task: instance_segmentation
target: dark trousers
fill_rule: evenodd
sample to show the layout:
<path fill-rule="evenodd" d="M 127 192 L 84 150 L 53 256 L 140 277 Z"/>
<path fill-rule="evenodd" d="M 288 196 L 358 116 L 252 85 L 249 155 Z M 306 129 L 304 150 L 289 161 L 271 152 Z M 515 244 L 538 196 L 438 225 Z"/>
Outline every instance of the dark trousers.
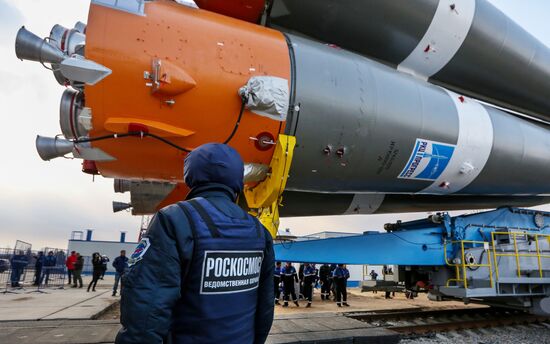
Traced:
<path fill-rule="evenodd" d="M 313 281 L 307 278 L 304 279 L 303 290 L 303 294 L 305 299 L 310 303 L 312 302 L 313 290 Z"/>
<path fill-rule="evenodd" d="M 337 304 L 341 304 L 342 302 L 346 303 L 347 301 L 347 283 L 345 279 L 338 279 L 335 281 L 336 285 L 336 300 Z"/>
<path fill-rule="evenodd" d="M 47 285 L 49 281 L 50 273 L 52 269 L 52 267 L 46 267 L 43 269 L 44 271 L 41 278 L 41 283 L 43 282 Z"/>
<path fill-rule="evenodd" d="M 330 296 L 331 284 L 331 280 L 329 279 L 325 279 L 320 282 L 322 282 L 321 289 L 321 295 L 322 299 L 326 299 L 328 300 Z"/>
<path fill-rule="evenodd" d="M 77 287 L 77 283 L 80 284 L 78 285 L 81 289 L 83 285 L 83 281 L 81 275 L 82 270 L 73 270 L 73 282 L 74 282 L 73 286 L 76 287 Z"/>
<path fill-rule="evenodd" d="M 42 268 L 40 266 L 39 268 L 35 268 L 35 276 L 34 283 L 35 285 L 39 285 L 41 281 Z"/>
<path fill-rule="evenodd" d="M 74 273 L 73 274 L 73 270 L 68 269 L 67 271 L 68 277 L 68 284 L 71 284 L 72 282 L 72 277 Z"/>
<path fill-rule="evenodd" d="M 274 293 L 275 301 L 278 301 L 280 297 L 280 281 L 281 281 L 280 277 L 274 277 Z"/>
<path fill-rule="evenodd" d="M 89 291 L 91 287 L 95 292 L 95 288 L 99 279 L 100 279 L 102 272 L 103 271 L 93 271 L 92 280 L 88 286 L 87 290 Z"/>
<path fill-rule="evenodd" d="M 12 287 L 14 287 L 18 285 L 22 274 L 23 273 L 23 269 L 19 268 L 12 268 L 11 277 L 10 275 L 10 280 Z"/>
<path fill-rule="evenodd" d="M 287 304 L 290 296 L 292 297 L 292 301 L 297 301 L 294 284 L 293 282 L 284 282 L 284 300 L 285 304 Z"/>
<path fill-rule="evenodd" d="M 116 294 L 119 284 L 120 281 L 120 290 L 121 294 L 122 292 L 124 281 L 123 277 L 124 273 L 115 272 L 115 280 L 113 288 L 113 295 Z"/>

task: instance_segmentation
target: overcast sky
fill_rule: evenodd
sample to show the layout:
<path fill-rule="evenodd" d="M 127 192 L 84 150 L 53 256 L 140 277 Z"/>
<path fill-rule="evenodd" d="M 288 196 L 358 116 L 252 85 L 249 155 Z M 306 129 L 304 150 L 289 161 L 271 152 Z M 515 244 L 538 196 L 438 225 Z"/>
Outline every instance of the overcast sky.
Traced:
<path fill-rule="evenodd" d="M 0 247 L 13 246 L 17 238 L 32 243 L 34 248 L 51 247 L 66 248 L 71 231 L 94 228 L 94 238 L 100 240 L 117 240 L 121 230 L 128 231 L 128 240 L 136 239 L 141 217 L 133 217 L 126 213 L 112 214 L 111 200 L 128 201 L 129 196 L 113 193 L 112 180 L 98 177 L 93 182 L 91 177 L 80 172 L 81 160 L 58 159 L 44 163 L 37 155 L 34 144 L 36 135 L 54 136 L 59 133 L 59 102 L 63 89 L 54 79 L 52 74 L 37 63 L 19 61 L 14 54 L 14 39 L 21 24 L 42 37 L 48 35 L 52 26 L 57 23 L 71 28 L 76 21 L 86 21 L 89 1 L 81 0 L 0 0 L 0 70 L 2 77 L 0 84 L 0 124 L 3 129 L 0 138 L 1 155 L 0 176 Z M 282 228 L 290 227 L 295 234 L 304 234 L 327 230 L 350 232 L 379 229 L 384 223 L 423 217 L 424 213 L 410 214 L 300 218 L 282 219 Z M 550 24 L 548 17 L 550 10 L 550 0 L 490 0 L 498 7 L 544 43 L 550 47 Z M 540 208 L 550 210 L 549 206 Z"/>

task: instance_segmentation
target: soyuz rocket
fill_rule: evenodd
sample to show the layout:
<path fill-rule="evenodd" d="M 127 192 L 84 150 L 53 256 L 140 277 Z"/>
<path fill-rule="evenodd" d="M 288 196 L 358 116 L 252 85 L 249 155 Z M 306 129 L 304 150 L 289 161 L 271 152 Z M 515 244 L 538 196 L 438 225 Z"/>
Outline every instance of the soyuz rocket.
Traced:
<path fill-rule="evenodd" d="M 296 142 L 280 211 L 282 216 L 389 213 L 396 212 L 488 208 L 503 206 L 531 206 L 550 202 L 550 50 L 485 0 L 366 0 L 362 1 L 300 0 L 182 0 L 176 1 L 92 0 L 87 25 L 80 22 L 71 29 L 56 25 L 44 40 L 22 27 L 15 40 L 17 57 L 50 65 L 57 81 L 66 88 L 61 97 L 60 114 L 61 135 L 54 138 L 37 137 L 37 150 L 44 160 L 70 154 L 83 159 L 83 172 L 115 178 L 115 192 L 130 192 L 134 214 L 150 213 L 184 198 L 187 189 L 183 183 L 183 162 L 187 152 L 206 142 L 225 142 L 239 151 L 247 167 L 246 183 L 260 183 L 266 176 L 280 135 L 295 136 Z"/>

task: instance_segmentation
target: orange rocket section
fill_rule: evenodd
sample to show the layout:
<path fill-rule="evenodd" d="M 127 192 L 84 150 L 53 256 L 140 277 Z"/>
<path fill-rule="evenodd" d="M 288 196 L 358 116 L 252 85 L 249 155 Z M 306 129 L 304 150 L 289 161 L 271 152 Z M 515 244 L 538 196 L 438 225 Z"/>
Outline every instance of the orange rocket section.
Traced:
<path fill-rule="evenodd" d="M 203 10 L 180 5 L 172 1 L 161 0 L 145 4 L 145 17 L 93 4 L 90 8 L 86 39 L 86 57 L 111 69 L 113 73 L 99 84 L 85 87 L 85 103 L 92 111 L 92 129 L 89 136 L 93 138 L 114 133 L 120 134 L 138 130 L 152 133 L 178 145 L 190 149 L 209 142 L 222 142 L 228 138 L 235 126 L 241 107 L 241 99 L 237 91 L 253 76 L 271 75 L 290 80 L 290 63 L 287 45 L 284 37 L 280 32 Z M 106 177 L 130 178 L 169 181 L 182 181 L 184 153 L 151 137 L 135 137 L 135 136 L 91 142 L 93 146 L 101 149 L 117 160 L 106 162 L 96 162 L 99 172 Z M 245 162 L 269 164 L 274 149 L 261 150 L 255 143 L 258 136 L 267 134 L 276 138 L 285 124 L 245 110 L 236 133 L 228 144 L 238 150 Z"/>

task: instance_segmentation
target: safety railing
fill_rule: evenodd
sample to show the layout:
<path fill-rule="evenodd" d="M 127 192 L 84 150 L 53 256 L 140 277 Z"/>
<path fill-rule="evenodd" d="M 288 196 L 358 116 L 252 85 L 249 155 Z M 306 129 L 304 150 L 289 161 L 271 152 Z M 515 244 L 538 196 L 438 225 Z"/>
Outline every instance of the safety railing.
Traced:
<path fill-rule="evenodd" d="M 543 268 L 542 259 L 550 259 L 550 254 L 544 254 L 541 251 L 539 238 L 545 238 L 550 246 L 550 234 L 543 234 L 520 232 L 491 232 L 491 242 L 493 254 L 493 258 L 495 262 L 495 272 L 497 280 L 499 279 L 498 257 L 515 257 L 517 273 L 517 277 L 521 277 L 521 271 L 520 258 L 527 257 L 537 258 L 537 262 L 539 275 L 540 278 L 544 277 L 543 274 Z M 513 240 L 514 253 L 507 252 L 503 253 L 497 252 L 496 248 L 495 241 L 497 235 L 511 236 Z M 534 237 L 536 251 L 525 253 L 519 252 L 517 237 L 520 236 L 526 237 L 524 236 Z"/>
<path fill-rule="evenodd" d="M 488 242 L 484 241 L 463 240 L 461 241 L 452 241 L 444 244 L 444 257 L 447 265 L 455 268 L 455 278 L 447 279 L 446 286 L 449 287 L 451 282 L 462 283 L 464 288 L 468 288 L 467 268 L 475 268 L 484 267 L 489 269 L 490 286 L 493 287 L 494 280 L 493 275 L 493 264 L 490 253 L 491 249 Z M 483 264 L 481 259 L 479 263 L 467 262 L 466 261 L 465 245 L 473 245 L 470 248 L 482 247 L 487 253 L 487 259 L 488 263 Z M 447 244 L 460 244 L 460 249 L 461 251 L 459 263 L 449 263 L 447 255 Z M 480 244 L 482 246 L 475 246 Z"/>
<path fill-rule="evenodd" d="M 499 280 L 499 257 L 513 257 L 516 263 L 517 276 L 521 278 L 521 257 L 527 257 L 536 258 L 539 277 L 544 278 L 542 259 L 550 259 L 550 254 L 545 254 L 541 249 L 541 240 L 546 240 L 550 247 L 550 234 L 542 234 L 522 232 L 508 232 L 496 231 L 491 233 L 491 241 L 474 241 L 470 240 L 452 241 L 445 243 L 444 248 L 444 256 L 447 266 L 455 268 L 455 278 L 448 279 L 446 283 L 447 288 L 454 281 L 457 285 L 461 282 L 464 288 L 468 288 L 468 279 L 467 268 L 473 268 L 484 267 L 489 269 L 489 276 L 491 289 L 494 286 L 494 282 Z M 486 264 L 467 261 L 466 252 L 466 248 L 476 248 L 482 246 L 487 253 L 487 262 Z M 496 241 L 498 235 L 508 236 L 512 238 L 510 244 L 513 245 L 513 252 L 508 251 L 504 252 L 498 252 Z M 534 238 L 535 250 L 525 253 L 520 251 L 518 247 L 518 237 L 524 237 L 526 236 Z M 449 262 L 447 254 L 447 244 L 455 245 L 459 243 L 460 249 L 459 262 L 455 263 Z"/>

